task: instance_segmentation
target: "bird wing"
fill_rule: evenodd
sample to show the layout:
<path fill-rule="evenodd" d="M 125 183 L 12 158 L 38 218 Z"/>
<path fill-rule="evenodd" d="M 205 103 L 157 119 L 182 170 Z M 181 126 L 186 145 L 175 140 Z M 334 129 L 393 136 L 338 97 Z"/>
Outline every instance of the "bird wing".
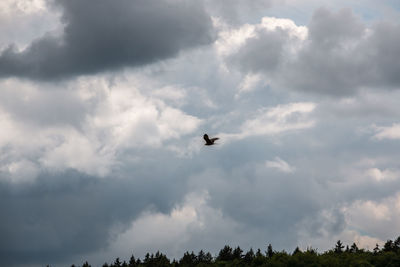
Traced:
<path fill-rule="evenodd" d="M 216 138 L 211 138 L 210 141 L 213 142 L 219 139 L 218 137 L 214 137 Z"/>
<path fill-rule="evenodd" d="M 210 144 L 211 142 L 211 141 L 208 136 L 207 134 L 203 134 L 205 135 L 203 137 L 207 144 Z"/>

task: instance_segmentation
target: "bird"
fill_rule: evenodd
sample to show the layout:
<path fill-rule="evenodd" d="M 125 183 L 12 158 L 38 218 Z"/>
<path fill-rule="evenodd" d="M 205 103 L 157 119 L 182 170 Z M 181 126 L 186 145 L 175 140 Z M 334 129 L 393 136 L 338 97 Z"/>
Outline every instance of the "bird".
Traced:
<path fill-rule="evenodd" d="M 210 139 L 207 134 L 204 134 L 203 137 L 206 142 L 205 145 L 210 146 L 210 145 L 214 145 L 214 142 L 219 139 L 218 137 L 212 138 Z"/>

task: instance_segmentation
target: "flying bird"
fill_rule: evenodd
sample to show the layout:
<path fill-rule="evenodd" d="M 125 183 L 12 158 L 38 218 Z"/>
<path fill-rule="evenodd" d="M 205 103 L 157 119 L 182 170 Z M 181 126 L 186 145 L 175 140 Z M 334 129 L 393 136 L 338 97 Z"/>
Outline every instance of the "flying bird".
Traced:
<path fill-rule="evenodd" d="M 218 137 L 212 138 L 210 139 L 207 134 L 203 134 L 205 135 L 203 137 L 206 142 L 205 145 L 210 146 L 210 145 L 214 145 L 214 142 L 219 139 Z"/>

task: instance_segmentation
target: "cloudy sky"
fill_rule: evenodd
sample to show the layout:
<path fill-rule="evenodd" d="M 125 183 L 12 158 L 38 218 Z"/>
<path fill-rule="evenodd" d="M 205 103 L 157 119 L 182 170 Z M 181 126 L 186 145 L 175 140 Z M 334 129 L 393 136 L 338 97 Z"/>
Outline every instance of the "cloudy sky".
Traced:
<path fill-rule="evenodd" d="M 171 258 L 180 258 L 186 250 L 198 252 L 201 248 L 214 254 L 225 245 L 265 249 L 270 242 L 275 249 L 291 251 L 297 246 L 304 248 L 311 246 L 321 251 L 332 248 L 338 239 L 370 249 L 400 234 L 400 6 L 398 1 L 316 0 L 198 0 L 1 0 L 0 6 L 0 266 L 30 266 L 82 264 L 86 260 L 95 265 L 113 261 L 117 257 L 127 260 L 133 252 L 138 257 L 159 250 Z M 206 133 L 221 138 L 216 146 L 204 147 L 202 137 Z"/>

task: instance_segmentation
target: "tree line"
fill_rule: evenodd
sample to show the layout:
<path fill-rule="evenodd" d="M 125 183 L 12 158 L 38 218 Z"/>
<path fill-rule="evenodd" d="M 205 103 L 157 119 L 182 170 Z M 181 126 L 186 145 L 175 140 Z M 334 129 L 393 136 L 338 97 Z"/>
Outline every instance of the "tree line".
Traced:
<path fill-rule="evenodd" d="M 101 267 L 161 267 L 165 266 L 180 267 L 184 267 L 195 266 L 199 267 L 208 266 L 264 266 L 279 267 L 288 266 L 292 267 L 309 266 L 318 266 L 341 267 L 345 266 L 356 267 L 400 267 L 400 236 L 394 240 L 388 240 L 381 248 L 377 243 L 375 248 L 371 251 L 360 248 L 354 243 L 345 246 L 339 239 L 333 248 L 327 251 L 320 253 L 315 249 L 310 247 L 303 251 L 298 247 L 291 253 L 284 251 L 275 251 L 270 243 L 264 252 L 259 249 L 255 251 L 251 248 L 246 253 L 239 247 L 233 248 L 227 245 L 219 251 L 218 255 L 213 257 L 210 253 L 202 250 L 196 254 L 188 251 L 178 260 L 174 259 L 171 261 L 166 255 L 159 252 L 152 254 L 147 253 L 143 259 L 136 258 L 132 255 L 128 261 L 122 261 L 117 257 L 113 263 L 104 263 Z M 81 267 L 92 267 L 87 261 Z M 79 267 L 72 264 L 71 267 Z"/>

